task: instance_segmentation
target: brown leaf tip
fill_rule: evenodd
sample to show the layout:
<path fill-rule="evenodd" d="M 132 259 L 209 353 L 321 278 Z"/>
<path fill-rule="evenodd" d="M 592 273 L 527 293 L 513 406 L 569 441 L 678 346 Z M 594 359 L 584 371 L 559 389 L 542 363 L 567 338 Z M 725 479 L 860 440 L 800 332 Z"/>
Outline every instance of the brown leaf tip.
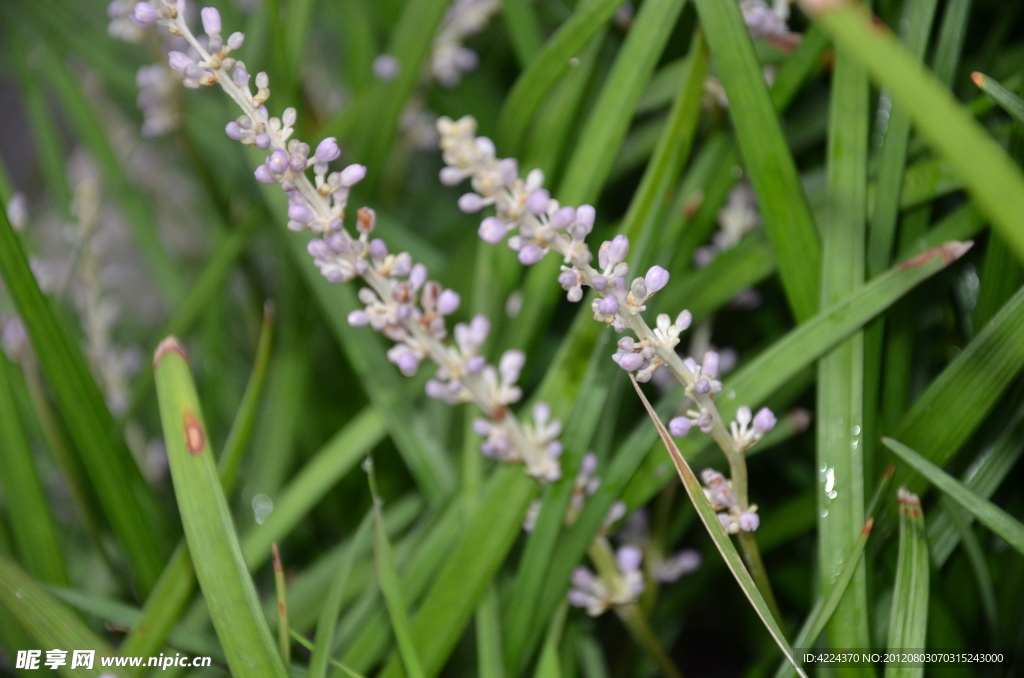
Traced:
<path fill-rule="evenodd" d="M 186 410 L 184 420 L 184 434 L 187 450 L 194 456 L 201 454 L 205 447 L 205 432 L 201 423 L 191 410 Z"/>
<path fill-rule="evenodd" d="M 155 351 L 153 359 L 153 367 L 156 368 L 163 357 L 170 353 L 178 353 L 188 363 L 189 359 L 187 353 L 184 348 L 175 336 L 171 335 L 162 340 Z"/>
<path fill-rule="evenodd" d="M 920 506 L 920 501 L 919 496 L 909 491 L 904 485 L 904 487 L 900 487 L 897 493 L 898 500 L 905 512 L 909 509 L 914 509 L 916 511 Z"/>
<path fill-rule="evenodd" d="M 283 568 L 279 549 L 277 543 L 272 543 L 272 548 L 273 566 L 275 572 L 283 572 Z"/>
<path fill-rule="evenodd" d="M 947 266 L 957 260 L 973 247 L 973 241 L 950 241 L 934 248 L 928 250 L 900 264 L 899 269 L 904 270 L 918 267 L 925 264 L 934 257 L 941 256 Z"/>
<path fill-rule="evenodd" d="M 972 80 L 978 88 L 983 88 L 985 83 L 985 75 L 980 72 L 976 71 L 971 73 L 971 78 Z"/>
<path fill-rule="evenodd" d="M 872 530 L 874 522 L 874 517 L 869 517 L 862 528 L 862 534 L 869 534 Z"/>

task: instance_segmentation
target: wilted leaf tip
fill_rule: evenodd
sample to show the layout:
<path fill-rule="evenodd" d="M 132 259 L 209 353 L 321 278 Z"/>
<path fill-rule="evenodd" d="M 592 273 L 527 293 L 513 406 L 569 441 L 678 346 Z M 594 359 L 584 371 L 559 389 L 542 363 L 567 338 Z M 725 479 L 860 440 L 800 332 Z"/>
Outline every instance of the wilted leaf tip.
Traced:
<path fill-rule="evenodd" d="M 163 357 L 170 353 L 177 353 L 188 363 L 188 358 L 187 353 L 176 337 L 172 335 L 162 340 L 155 351 L 153 359 L 153 366 L 155 370 Z"/>
<path fill-rule="evenodd" d="M 941 256 L 944 260 L 946 266 L 957 260 L 973 247 L 973 241 L 951 241 L 926 251 L 900 264 L 899 268 L 902 270 L 918 267 L 926 263 L 935 256 Z"/>
<path fill-rule="evenodd" d="M 910 515 L 915 518 L 919 518 L 921 514 L 920 505 L 920 500 L 918 496 L 910 491 L 905 487 L 900 487 L 897 494 L 900 507 L 904 514 Z"/>
<path fill-rule="evenodd" d="M 985 76 L 982 72 L 975 71 L 971 73 L 971 78 L 977 87 L 983 88 L 985 83 Z"/>

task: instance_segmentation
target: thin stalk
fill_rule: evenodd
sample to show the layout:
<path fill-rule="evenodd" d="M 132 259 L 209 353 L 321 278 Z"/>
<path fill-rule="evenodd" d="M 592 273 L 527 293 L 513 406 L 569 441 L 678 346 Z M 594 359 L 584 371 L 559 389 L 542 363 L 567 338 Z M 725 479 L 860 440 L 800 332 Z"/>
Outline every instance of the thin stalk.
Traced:
<path fill-rule="evenodd" d="M 740 531 L 736 536 L 745 563 L 764 600 L 775 619 L 781 624 L 783 620 L 771 587 L 769 579 L 754 534 L 750 532 Z"/>
<path fill-rule="evenodd" d="M 291 657 L 286 584 L 285 577 L 278 546 L 275 541 L 272 545 L 273 564 L 278 616 L 278 636 L 279 652 L 285 666 L 289 666 Z"/>

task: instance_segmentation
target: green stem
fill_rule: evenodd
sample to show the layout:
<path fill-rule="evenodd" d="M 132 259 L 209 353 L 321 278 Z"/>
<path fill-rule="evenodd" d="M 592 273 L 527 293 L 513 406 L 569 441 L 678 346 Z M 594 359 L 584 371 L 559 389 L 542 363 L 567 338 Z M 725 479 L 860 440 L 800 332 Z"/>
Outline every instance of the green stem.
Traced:
<path fill-rule="evenodd" d="M 746 565 L 769 609 L 777 621 L 781 624 L 782 618 L 778 606 L 771 588 L 770 582 L 755 538 L 753 533 L 741 531 L 736 536 Z"/>

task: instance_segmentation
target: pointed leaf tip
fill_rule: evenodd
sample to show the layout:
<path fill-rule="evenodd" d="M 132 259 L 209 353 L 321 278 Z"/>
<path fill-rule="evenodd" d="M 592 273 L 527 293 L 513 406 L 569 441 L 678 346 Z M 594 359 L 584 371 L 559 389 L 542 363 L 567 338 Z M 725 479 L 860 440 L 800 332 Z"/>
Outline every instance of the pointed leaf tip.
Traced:
<path fill-rule="evenodd" d="M 983 88 L 985 83 L 985 76 L 982 72 L 975 71 L 971 73 L 971 78 L 977 87 Z"/>
<path fill-rule="evenodd" d="M 188 363 L 189 361 L 187 353 L 184 348 L 176 337 L 172 335 L 162 340 L 155 351 L 153 359 L 153 367 L 156 368 L 163 357 L 170 353 L 178 353 Z"/>

